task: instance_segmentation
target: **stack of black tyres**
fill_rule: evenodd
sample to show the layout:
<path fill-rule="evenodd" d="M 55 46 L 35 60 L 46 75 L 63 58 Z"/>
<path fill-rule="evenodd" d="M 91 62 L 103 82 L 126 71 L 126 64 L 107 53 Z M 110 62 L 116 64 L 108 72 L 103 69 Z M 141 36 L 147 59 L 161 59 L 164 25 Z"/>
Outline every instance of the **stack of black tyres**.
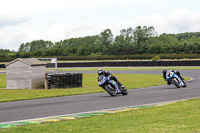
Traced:
<path fill-rule="evenodd" d="M 71 88 L 82 87 L 82 81 L 83 77 L 82 73 L 64 73 L 60 74 L 48 74 L 47 79 L 48 83 L 48 87 L 49 89 L 56 88 Z"/>

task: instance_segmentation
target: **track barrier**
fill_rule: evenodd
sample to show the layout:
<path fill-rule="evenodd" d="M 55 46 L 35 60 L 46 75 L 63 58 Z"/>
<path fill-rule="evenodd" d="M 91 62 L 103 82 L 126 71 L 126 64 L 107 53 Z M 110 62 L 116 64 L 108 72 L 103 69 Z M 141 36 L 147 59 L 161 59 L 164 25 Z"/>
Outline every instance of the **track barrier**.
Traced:
<path fill-rule="evenodd" d="M 56 73 L 58 74 L 46 74 L 46 77 L 47 87 L 45 87 L 46 89 L 59 88 L 71 88 L 82 87 L 82 83 L 83 75 L 82 73 L 58 73 L 60 74 Z"/>

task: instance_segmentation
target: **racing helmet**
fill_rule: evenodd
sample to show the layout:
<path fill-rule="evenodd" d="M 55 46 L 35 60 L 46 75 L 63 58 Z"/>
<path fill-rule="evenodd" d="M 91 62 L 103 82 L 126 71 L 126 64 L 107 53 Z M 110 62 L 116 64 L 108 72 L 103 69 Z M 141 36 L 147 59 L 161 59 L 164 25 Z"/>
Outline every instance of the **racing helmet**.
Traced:
<path fill-rule="evenodd" d="M 102 75 L 103 73 L 103 69 L 102 68 L 98 69 L 98 73 L 97 71 L 98 75 Z"/>
<path fill-rule="evenodd" d="M 163 69 L 162 73 L 166 73 L 168 71 L 165 69 Z"/>

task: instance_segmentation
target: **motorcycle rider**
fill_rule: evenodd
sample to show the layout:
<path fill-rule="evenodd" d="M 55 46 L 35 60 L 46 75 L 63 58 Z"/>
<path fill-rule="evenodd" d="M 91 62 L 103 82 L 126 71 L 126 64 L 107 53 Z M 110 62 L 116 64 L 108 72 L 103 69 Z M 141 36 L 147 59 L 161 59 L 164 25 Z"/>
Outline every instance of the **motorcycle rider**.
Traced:
<path fill-rule="evenodd" d="M 163 72 L 163 77 L 166 81 L 167 74 L 170 74 L 168 73 L 173 72 L 178 75 L 181 79 L 182 80 L 183 80 L 185 79 L 181 76 L 179 71 L 170 70 L 164 69 L 163 68 L 162 74 Z M 167 84 L 170 85 L 171 83 L 171 82 L 167 80 Z"/>
<path fill-rule="evenodd" d="M 99 71 L 97 72 L 99 76 L 102 75 L 103 75 L 110 78 L 111 79 L 115 81 L 118 85 L 120 87 L 124 89 L 125 87 L 120 83 L 116 77 L 112 75 L 113 74 L 107 71 L 105 71 L 101 68 L 97 70 Z"/>

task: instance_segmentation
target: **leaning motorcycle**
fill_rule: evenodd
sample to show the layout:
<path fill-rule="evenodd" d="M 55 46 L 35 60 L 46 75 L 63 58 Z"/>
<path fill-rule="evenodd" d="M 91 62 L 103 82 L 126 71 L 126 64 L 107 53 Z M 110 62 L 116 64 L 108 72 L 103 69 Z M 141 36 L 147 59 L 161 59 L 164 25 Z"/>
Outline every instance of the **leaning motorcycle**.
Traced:
<path fill-rule="evenodd" d="M 185 81 L 180 78 L 176 73 L 172 72 L 171 72 L 169 73 L 168 73 L 166 78 L 169 82 L 173 84 L 178 88 L 182 87 L 186 87 L 186 85 Z"/>
<path fill-rule="evenodd" d="M 119 87 L 117 83 L 113 80 L 108 77 L 107 77 L 103 75 L 102 75 L 98 77 L 98 86 L 102 87 L 106 92 L 112 96 L 116 96 L 118 94 L 127 95 L 128 93 L 125 87 L 123 86 L 124 87 Z"/>

